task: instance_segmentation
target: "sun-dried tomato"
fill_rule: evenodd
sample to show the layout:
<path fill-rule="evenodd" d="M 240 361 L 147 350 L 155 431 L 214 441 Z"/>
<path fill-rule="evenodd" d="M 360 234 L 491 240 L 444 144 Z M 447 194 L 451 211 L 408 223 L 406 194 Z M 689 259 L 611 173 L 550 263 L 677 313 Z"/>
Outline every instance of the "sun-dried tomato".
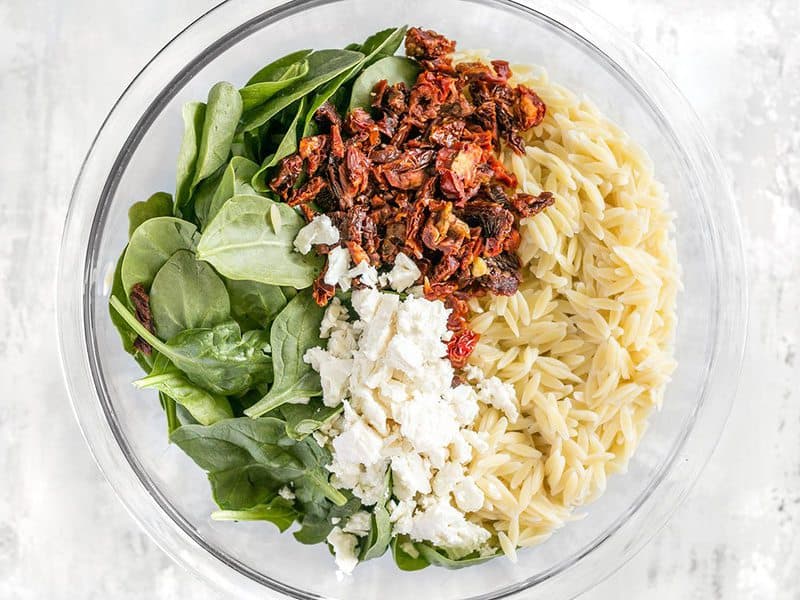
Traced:
<path fill-rule="evenodd" d="M 149 296 L 142 283 L 137 283 L 132 286 L 130 294 L 130 299 L 133 306 L 136 319 L 151 333 L 155 334 L 155 330 L 150 305 Z M 149 357 L 152 353 L 152 348 L 149 343 L 139 336 L 137 336 L 133 344 L 136 349 Z"/>
<path fill-rule="evenodd" d="M 453 333 L 451 360 L 462 365 L 478 338 L 468 327 L 468 297 L 489 293 L 513 295 L 522 279 L 516 251 L 520 243 L 519 220 L 536 214 L 555 201 L 547 191 L 537 196 L 516 192 L 517 178 L 499 161 L 499 151 L 508 148 L 521 155 L 526 149 L 521 133 L 543 122 L 547 108 L 533 89 L 508 84 L 513 74 L 507 61 L 452 63 L 453 42 L 435 32 L 412 28 L 406 36 L 406 55 L 416 59 L 421 70 L 414 84 L 378 82 L 371 92 L 369 108 L 355 108 L 342 118 L 332 103 L 326 102 L 313 114 L 320 134 L 300 140 L 297 153 L 283 160 L 270 184 L 271 189 L 300 209 L 309 221 L 318 211 L 328 215 L 341 233 L 338 245 L 347 247 L 354 262 L 391 266 L 401 251 L 411 258 L 420 270 L 426 299 L 441 299 L 451 311 L 447 326 Z M 313 285 L 315 299 L 326 304 L 335 291 L 320 278 Z M 336 246 L 317 247 L 325 255 Z"/>
<path fill-rule="evenodd" d="M 425 30 L 415 27 L 411 27 L 408 31 L 405 38 L 406 52 L 407 56 L 423 60 L 427 60 L 434 59 L 453 52 L 455 49 L 455 43 L 444 36 L 432 30 Z"/>
<path fill-rule="evenodd" d="M 335 286 L 324 283 L 324 278 L 327 271 L 327 261 L 326 264 L 323 268 L 322 271 L 313 283 L 312 290 L 312 296 L 317 304 L 320 306 L 326 306 L 335 295 Z"/>
<path fill-rule="evenodd" d="M 454 334 L 448 342 L 447 347 L 448 357 L 455 368 L 461 368 L 465 366 L 470 356 L 474 350 L 481 336 L 470 329 L 465 329 Z"/>

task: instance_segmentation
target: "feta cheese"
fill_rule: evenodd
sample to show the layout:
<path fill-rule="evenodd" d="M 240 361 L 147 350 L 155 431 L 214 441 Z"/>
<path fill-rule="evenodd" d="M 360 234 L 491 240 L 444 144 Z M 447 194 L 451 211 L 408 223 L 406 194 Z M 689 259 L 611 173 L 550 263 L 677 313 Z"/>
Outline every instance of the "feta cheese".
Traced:
<path fill-rule="evenodd" d="M 327 406 L 332 407 L 337 406 L 344 400 L 349 379 L 353 366 L 353 359 L 336 358 L 327 351 L 317 347 L 308 349 L 303 358 L 304 362 L 311 365 L 319 374 L 323 393 L 323 403 Z"/>
<path fill-rule="evenodd" d="M 343 532 L 343 529 L 337 526 L 330 533 L 327 537 L 327 541 L 333 549 L 335 557 L 335 561 L 340 571 L 345 574 L 351 574 L 358 562 L 358 558 L 356 552 L 358 541 L 356 536 L 352 534 Z"/>
<path fill-rule="evenodd" d="M 303 358 L 320 374 L 324 403 L 330 407 L 343 403 L 343 414 L 318 433 L 327 440 L 333 458 L 328 467 L 333 485 L 351 490 L 366 507 L 385 500 L 385 478 L 389 470 L 393 483 L 390 517 L 393 531 L 465 554 L 482 548 L 491 533 L 466 519 L 465 514 L 482 508 L 485 496 L 466 468 L 474 454 L 489 452 L 488 437 L 467 429 L 478 416 L 480 401 L 510 410 L 516 407 L 513 388 L 474 369 L 471 383 L 452 387 L 454 371 L 447 357 L 446 341 L 450 334 L 447 328 L 449 311 L 442 302 L 411 296 L 401 300 L 399 295 L 365 287 L 352 292 L 352 305 L 358 318 L 354 320 L 338 300 L 332 301 L 323 318 L 320 334 L 328 339 L 328 349 L 311 348 Z M 331 260 L 339 285 L 357 276 L 370 285 L 377 281 L 375 270 L 364 262 L 350 270 L 348 256 Z M 342 535 L 362 535 L 370 525 L 360 516 L 345 524 Z M 343 275 L 337 263 L 348 265 Z"/>
<path fill-rule="evenodd" d="M 502 382 L 498 377 L 492 377 L 487 379 L 483 379 L 478 382 L 478 400 L 484 403 L 492 406 L 504 412 L 510 422 L 515 423 L 519 414 L 517 403 L 516 392 L 513 386 L 507 383 Z"/>
<path fill-rule="evenodd" d="M 370 532 L 371 526 L 371 514 L 365 511 L 358 511 L 349 517 L 349 518 L 342 531 L 361 537 L 365 536 Z"/>
<path fill-rule="evenodd" d="M 407 255 L 401 253 L 396 256 L 394 266 L 387 275 L 387 281 L 391 288 L 399 292 L 402 292 L 414 284 L 419 278 L 421 273 L 417 266 Z"/>
<path fill-rule="evenodd" d="M 296 497 L 293 491 L 287 486 L 283 486 L 278 492 L 278 495 L 282 498 L 288 501 L 293 501 Z"/>
<path fill-rule="evenodd" d="M 455 507 L 445 498 L 441 498 L 426 510 L 417 511 L 413 518 L 410 534 L 412 538 L 419 540 L 427 540 L 438 546 L 459 551 L 466 554 L 477 549 L 489 539 L 490 535 L 489 531 L 467 520 L 462 512 Z"/>
<path fill-rule="evenodd" d="M 302 254 L 308 254 L 311 250 L 313 245 L 322 244 L 330 245 L 338 243 L 340 238 L 339 230 L 334 226 L 330 218 L 326 215 L 318 215 L 313 220 L 298 231 L 294 241 L 294 248 Z M 273 226 L 276 230 L 280 229 L 280 224 L 275 224 L 273 219 Z"/>
<path fill-rule="evenodd" d="M 471 476 L 469 476 L 462 479 L 454 486 L 453 493 L 457 507 L 464 512 L 474 512 L 480 510 L 484 502 L 484 495 L 482 491 Z"/>
<path fill-rule="evenodd" d="M 357 277 L 360 277 L 360 282 L 364 285 L 370 288 L 375 288 L 378 284 L 378 274 L 376 269 L 365 261 L 361 261 L 353 268 L 348 271 L 348 276 L 351 280 Z"/>
<path fill-rule="evenodd" d="M 339 285 L 341 289 L 345 291 L 350 288 L 350 279 L 348 276 L 351 261 L 349 252 L 345 247 L 337 246 L 328 254 L 328 259 L 327 268 L 323 280 L 328 285 Z"/>

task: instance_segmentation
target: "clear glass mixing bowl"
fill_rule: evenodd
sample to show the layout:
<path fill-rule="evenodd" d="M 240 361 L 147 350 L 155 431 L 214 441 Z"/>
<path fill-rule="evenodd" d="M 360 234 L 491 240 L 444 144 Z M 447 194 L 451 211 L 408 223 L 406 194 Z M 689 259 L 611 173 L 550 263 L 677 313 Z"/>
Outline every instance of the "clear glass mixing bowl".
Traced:
<path fill-rule="evenodd" d="M 76 184 L 63 237 L 59 283 L 59 321 L 63 364 L 76 415 L 98 464 L 132 515 L 162 548 L 176 560 L 234 597 L 357 598 L 407 599 L 421 593 L 442 600 L 505 597 L 527 589 L 526 598 L 572 598 L 621 566 L 661 527 L 697 477 L 716 444 L 730 408 L 741 363 L 746 325 L 744 271 L 738 223 L 728 184 L 694 114 L 661 70 L 640 50 L 601 19 L 571 0 L 528 0 L 524 4 L 507 0 L 404 0 L 398 3 L 369 0 L 298 0 L 281 5 L 273 0 L 229 0 L 198 19 L 161 51 L 132 82 L 108 116 L 87 157 Z M 546 66 L 554 80 L 590 97 L 650 152 L 677 216 L 677 240 L 685 290 L 680 297 L 677 355 L 680 364 L 660 413 L 655 415 L 626 475 L 612 477 L 606 495 L 587 508 L 587 519 L 570 524 L 541 546 L 521 552 L 517 565 L 503 559 L 459 572 L 433 568 L 414 573 L 399 572 L 388 556 L 359 567 L 353 577 L 339 582 L 327 548 L 302 546 L 267 523 L 215 523 L 208 518 L 213 507 L 204 473 L 175 447 L 168 445 L 159 402 L 131 386 L 138 368 L 124 352 L 107 314 L 108 276 L 126 240 L 128 206 L 157 190 L 173 190 L 175 161 L 181 136 L 180 106 L 188 100 L 204 98 L 209 87 L 220 79 L 242 84 L 251 73 L 273 58 L 302 47 L 341 47 L 380 29 L 403 22 L 436 29 L 457 40 L 461 48 L 488 48 L 498 57 Z"/>

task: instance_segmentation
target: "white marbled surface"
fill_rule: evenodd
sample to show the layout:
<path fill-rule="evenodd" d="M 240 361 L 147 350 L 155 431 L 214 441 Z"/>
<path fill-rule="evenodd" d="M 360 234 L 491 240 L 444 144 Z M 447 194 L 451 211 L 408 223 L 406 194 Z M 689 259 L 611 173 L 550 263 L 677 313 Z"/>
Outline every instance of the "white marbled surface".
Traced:
<path fill-rule="evenodd" d="M 133 523 L 101 476 L 84 445 L 68 403 L 59 368 L 55 329 L 55 281 L 57 249 L 70 189 L 84 153 L 107 110 L 133 75 L 174 33 L 214 4 L 215 0 L 0 0 L 0 370 L 3 394 L 0 417 L 0 599 L 218 599 L 217 594 L 172 563 Z M 797 353 L 800 300 L 800 5 L 797 0 L 586 0 L 590 5 L 634 38 L 671 74 L 698 110 L 733 179 L 745 227 L 751 294 L 750 338 L 745 377 L 729 425 L 705 475 L 668 526 L 634 560 L 583 598 L 590 600 L 626 598 L 672 599 L 800 600 L 800 396 Z"/>

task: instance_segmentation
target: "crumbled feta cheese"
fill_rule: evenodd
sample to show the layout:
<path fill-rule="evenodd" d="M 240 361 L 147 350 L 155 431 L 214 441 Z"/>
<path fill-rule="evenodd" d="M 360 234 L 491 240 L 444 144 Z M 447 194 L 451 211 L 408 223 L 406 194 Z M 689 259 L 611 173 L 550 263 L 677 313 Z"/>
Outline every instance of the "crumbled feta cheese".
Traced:
<path fill-rule="evenodd" d="M 361 537 L 365 536 L 370 532 L 371 526 L 371 514 L 365 511 L 358 511 L 349 517 L 349 518 L 343 529 L 346 532 Z"/>
<path fill-rule="evenodd" d="M 482 491 L 471 476 L 462 479 L 454 485 L 453 493 L 457 507 L 465 512 L 475 512 L 481 508 L 484 502 L 484 495 Z"/>
<path fill-rule="evenodd" d="M 516 392 L 513 386 L 507 383 L 502 382 L 498 377 L 492 377 L 478 381 L 478 400 L 484 403 L 492 406 L 505 413 L 510 422 L 514 423 L 517 419 L 519 415 L 517 404 Z"/>
<path fill-rule="evenodd" d="M 381 460 L 381 450 L 384 442 L 379 435 L 363 421 L 355 421 L 348 429 L 334 439 L 332 445 L 340 461 L 368 466 Z"/>
<path fill-rule="evenodd" d="M 394 266 L 387 275 L 387 281 L 391 288 L 399 292 L 401 292 L 412 286 L 419 278 L 421 273 L 417 265 L 406 255 L 401 253 L 396 256 Z"/>
<path fill-rule="evenodd" d="M 349 533 L 345 533 L 341 528 L 337 526 L 330 533 L 327 537 L 327 541 L 333 549 L 335 557 L 335 561 L 340 571 L 345 574 L 351 574 L 358 562 L 358 558 L 356 552 L 358 541 L 356 536 Z"/>
<path fill-rule="evenodd" d="M 293 491 L 287 486 L 284 486 L 278 491 L 278 495 L 282 498 L 288 501 L 293 501 L 296 497 Z"/>
<path fill-rule="evenodd" d="M 312 245 L 323 244 L 330 245 L 338 243 L 340 238 L 339 230 L 335 227 L 330 218 L 326 215 L 318 215 L 309 223 L 298 231 L 294 241 L 294 246 L 296 250 L 302 254 L 306 254 L 311 251 Z M 273 227 L 280 230 L 280 224 L 275 224 L 273 219 Z"/>
<path fill-rule="evenodd" d="M 319 374 L 323 393 L 323 404 L 332 407 L 337 406 L 344 400 L 349 379 L 353 366 L 353 359 L 343 359 L 332 356 L 329 352 L 318 347 L 308 349 L 303 358 L 306 363 L 311 365 Z"/>
<path fill-rule="evenodd" d="M 343 415 L 319 434 L 329 437 L 332 459 L 329 467 L 334 485 L 352 490 L 366 507 L 384 500 L 386 471 L 391 473 L 393 498 L 389 504 L 393 533 L 410 535 L 413 540 L 430 542 L 465 554 L 481 547 L 490 535 L 488 531 L 466 520 L 465 513 L 478 511 L 484 504 L 483 493 L 464 469 L 475 454 L 488 452 L 488 438 L 466 428 L 477 418 L 479 400 L 505 406 L 516 401 L 501 381 L 486 380 L 478 370 L 471 385 L 452 386 L 454 372 L 446 351 L 448 310 L 442 302 L 409 296 L 402 300 L 399 295 L 365 287 L 352 292 L 352 305 L 358 318 L 352 321 L 347 310 L 335 299 L 322 320 L 321 335 L 328 338 L 328 349 L 310 349 L 304 357 L 320 375 L 325 405 L 334 406 L 343 403 Z M 344 275 L 370 279 L 373 273 L 364 262 Z M 364 531 L 357 523 L 344 528 L 343 534 Z M 341 273 L 336 280 L 341 285 Z"/>
<path fill-rule="evenodd" d="M 391 466 L 393 477 L 393 493 L 400 500 L 410 500 L 418 493 L 429 494 L 431 490 L 431 470 L 429 461 L 423 458 L 418 453 L 408 453 L 391 457 Z"/>
<path fill-rule="evenodd" d="M 438 502 L 424 510 L 416 512 L 410 533 L 412 538 L 420 540 L 429 540 L 435 545 L 461 551 L 465 554 L 477 549 L 489 539 L 490 535 L 489 531 L 467 520 L 462 512 L 451 504 L 447 498 L 440 498 Z"/>
<path fill-rule="evenodd" d="M 345 247 L 337 246 L 331 250 L 328 256 L 327 268 L 323 280 L 328 285 L 339 285 L 341 289 L 345 291 L 350 288 L 350 279 L 348 276 L 351 261 L 349 252 Z"/>
<path fill-rule="evenodd" d="M 361 261 L 353 268 L 348 271 L 348 276 L 351 280 L 357 277 L 360 277 L 360 282 L 364 285 L 370 288 L 373 288 L 378 285 L 378 274 L 376 269 L 365 261 Z"/>

